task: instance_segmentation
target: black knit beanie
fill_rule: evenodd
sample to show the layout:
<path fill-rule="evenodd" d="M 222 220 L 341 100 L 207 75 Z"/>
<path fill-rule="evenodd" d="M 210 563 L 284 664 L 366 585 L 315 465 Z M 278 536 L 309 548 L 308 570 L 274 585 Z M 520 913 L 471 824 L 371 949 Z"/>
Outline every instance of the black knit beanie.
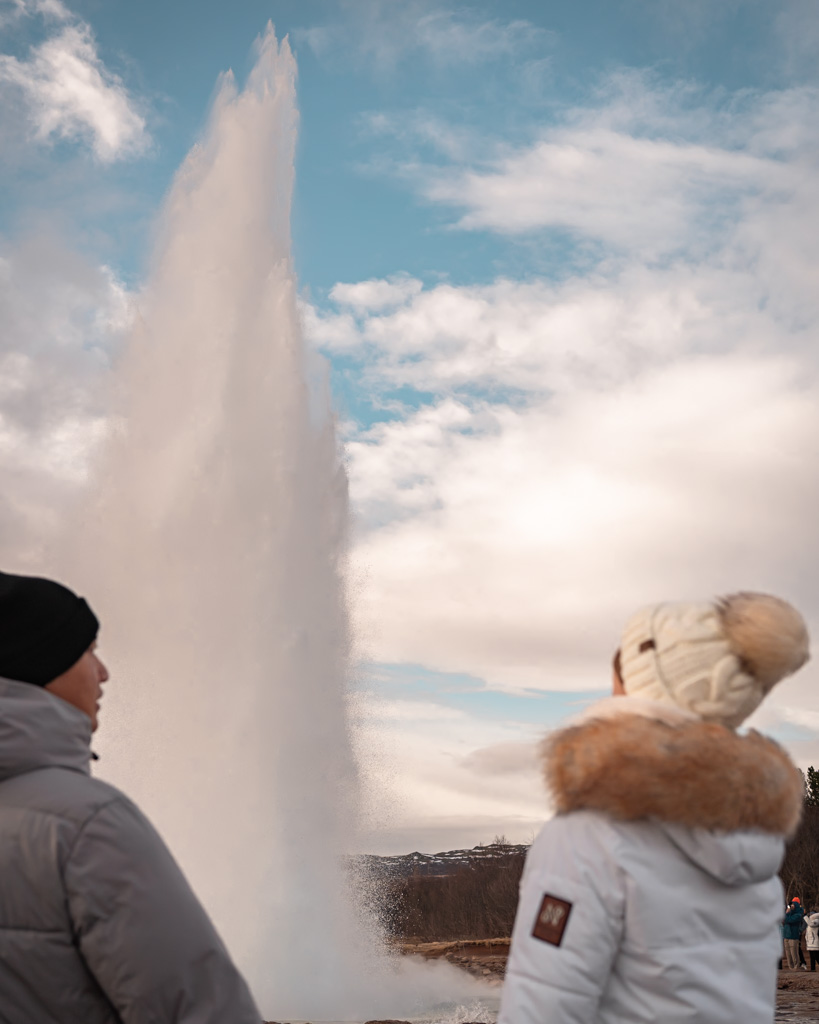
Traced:
<path fill-rule="evenodd" d="M 99 629 L 98 620 L 85 601 L 60 584 L 46 579 L 13 575 L 0 572 L 0 677 L 41 686 L 47 685 L 74 665 L 94 641 Z"/>

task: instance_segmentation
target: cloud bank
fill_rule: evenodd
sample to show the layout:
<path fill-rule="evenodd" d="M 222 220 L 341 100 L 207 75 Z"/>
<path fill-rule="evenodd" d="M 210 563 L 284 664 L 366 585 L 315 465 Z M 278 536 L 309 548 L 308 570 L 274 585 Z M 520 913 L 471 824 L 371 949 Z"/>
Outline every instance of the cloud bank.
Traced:
<path fill-rule="evenodd" d="M 573 112 L 559 128 L 489 167 L 428 168 L 413 179 L 428 200 L 468 212 L 454 221 L 456 229 L 504 232 L 568 230 L 567 269 L 584 249 L 583 272 L 468 286 L 428 285 L 407 277 L 335 286 L 325 307 L 307 310 L 307 329 L 371 398 L 374 422 L 349 428 L 348 448 L 353 499 L 358 516 L 357 566 L 364 577 L 356 614 L 372 658 L 471 673 L 497 688 L 603 688 L 621 624 L 636 605 L 658 599 L 707 596 L 740 588 L 768 589 L 791 598 L 819 625 L 819 606 L 811 581 L 819 568 L 812 524 L 819 491 L 819 359 L 815 345 L 819 303 L 813 283 L 819 264 L 819 209 L 812 185 L 818 157 L 804 117 L 818 106 L 815 90 L 801 89 L 708 102 L 695 88 L 656 89 L 645 76 L 626 75 L 600 89 L 597 104 Z"/>

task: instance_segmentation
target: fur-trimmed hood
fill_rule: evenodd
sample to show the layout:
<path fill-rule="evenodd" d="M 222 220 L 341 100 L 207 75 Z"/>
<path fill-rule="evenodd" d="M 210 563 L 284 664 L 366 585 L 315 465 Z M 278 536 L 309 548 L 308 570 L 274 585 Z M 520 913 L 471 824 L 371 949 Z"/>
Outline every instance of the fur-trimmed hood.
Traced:
<path fill-rule="evenodd" d="M 591 708 L 582 722 L 549 735 L 542 745 L 545 779 L 558 813 L 594 809 L 622 821 L 645 819 L 722 832 L 759 831 L 779 836 L 792 836 L 800 821 L 804 787 L 801 775 L 781 746 L 754 731 L 742 736 L 723 726 L 683 716 L 674 721 L 646 717 L 645 709 L 629 711 L 629 698 L 617 698 L 601 703 L 599 715 Z"/>

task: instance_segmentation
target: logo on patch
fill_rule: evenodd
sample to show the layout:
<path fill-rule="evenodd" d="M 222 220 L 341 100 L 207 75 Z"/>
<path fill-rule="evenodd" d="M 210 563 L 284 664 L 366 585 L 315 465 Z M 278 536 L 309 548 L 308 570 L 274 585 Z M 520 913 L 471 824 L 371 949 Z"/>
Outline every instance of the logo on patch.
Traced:
<path fill-rule="evenodd" d="M 572 907 L 572 903 L 546 893 L 541 903 L 532 933 L 533 937 L 556 946 L 560 946 Z"/>

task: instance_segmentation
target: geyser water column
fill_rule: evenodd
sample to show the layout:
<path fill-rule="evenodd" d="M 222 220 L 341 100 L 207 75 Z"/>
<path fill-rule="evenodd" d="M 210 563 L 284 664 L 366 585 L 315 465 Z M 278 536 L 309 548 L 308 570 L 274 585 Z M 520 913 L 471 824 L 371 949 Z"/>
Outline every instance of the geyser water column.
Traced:
<path fill-rule="evenodd" d="M 343 859 L 357 814 L 357 782 L 345 705 L 350 642 L 342 578 L 347 526 L 346 478 L 340 461 L 326 379 L 302 343 L 290 255 L 289 220 L 296 129 L 295 64 L 286 42 L 279 48 L 271 27 L 259 44 L 258 62 L 241 94 L 228 74 L 220 84 L 207 131 L 182 165 L 163 208 L 151 276 L 139 298 L 135 326 L 113 377 L 118 424 L 95 478 L 93 498 L 65 544 L 63 574 L 90 599 L 102 618 L 101 651 L 112 669 L 95 744 L 102 758 L 94 771 L 131 793 L 153 818 L 214 917 L 268 1019 L 361 1019 L 417 1013 L 433 1004 L 476 996 L 482 987 L 448 965 L 421 969 L 389 958 L 373 921 L 365 921 L 350 894 Z"/>
<path fill-rule="evenodd" d="M 356 779 L 345 713 L 348 631 L 341 579 L 347 521 L 346 479 L 339 458 L 329 400 L 302 344 L 290 254 L 289 221 L 296 129 L 295 64 L 286 41 L 279 48 L 271 27 L 259 45 L 258 61 L 242 93 L 229 73 L 221 80 L 208 128 L 183 165 L 164 204 L 150 280 L 139 299 L 135 326 L 115 375 L 119 425 L 99 471 L 96 500 L 77 530 L 71 574 L 102 614 L 101 650 L 113 669 L 102 712 L 97 773 L 130 792 L 155 820 L 214 916 L 267 1014 L 337 1016 L 361 1006 L 374 951 L 347 897 L 341 857 L 356 810 Z"/>

